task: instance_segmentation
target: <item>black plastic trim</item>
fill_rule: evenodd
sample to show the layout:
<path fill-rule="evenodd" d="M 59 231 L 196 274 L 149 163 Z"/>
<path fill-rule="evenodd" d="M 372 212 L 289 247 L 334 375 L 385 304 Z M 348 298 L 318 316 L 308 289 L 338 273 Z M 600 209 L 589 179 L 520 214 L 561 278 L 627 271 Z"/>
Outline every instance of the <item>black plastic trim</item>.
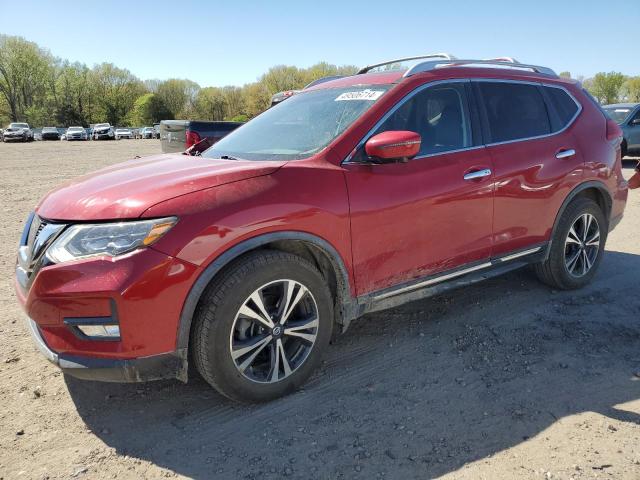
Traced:
<path fill-rule="evenodd" d="M 111 316 L 83 317 L 64 317 L 63 322 L 72 332 L 78 338 L 85 341 L 105 341 L 109 342 L 121 340 L 121 336 L 115 337 L 99 337 L 87 335 L 78 328 L 78 326 L 89 325 L 119 325 L 119 319 L 115 300 L 111 297 L 110 304 Z"/>
<path fill-rule="evenodd" d="M 357 316 L 357 305 L 350 293 L 350 283 L 348 274 L 342 258 L 335 248 L 322 238 L 307 233 L 295 231 L 285 231 L 265 234 L 254 237 L 238 244 L 226 251 L 209 264 L 193 285 L 183 306 L 179 322 L 177 345 L 178 349 L 188 349 L 192 319 L 201 296 L 213 278 L 226 266 L 233 260 L 250 251 L 272 242 L 286 240 L 307 242 L 312 244 L 327 254 L 331 261 L 338 278 L 339 298 L 341 310 L 341 322 L 347 323 Z"/>
<path fill-rule="evenodd" d="M 593 180 L 589 180 L 578 185 L 567 195 L 556 216 L 553 226 L 552 232 L 544 258 L 545 260 L 547 258 L 550 252 L 554 236 L 559 222 L 563 213 L 574 198 L 579 194 L 587 189 L 594 188 L 598 189 L 604 196 L 607 207 L 606 211 L 603 212 L 607 220 L 611 223 L 610 215 L 613 204 L 613 201 L 609 190 L 603 182 Z"/>
<path fill-rule="evenodd" d="M 35 321 L 27 317 L 26 320 L 29 331 L 36 346 L 48 360 L 61 368 L 64 373 L 80 379 L 97 381 L 130 383 L 175 378 L 187 382 L 187 370 L 186 351 L 182 350 L 156 355 L 131 359 L 115 359 L 95 358 L 60 354 L 50 349 L 44 340 Z"/>
<path fill-rule="evenodd" d="M 494 258 L 482 260 L 462 265 L 456 268 L 444 271 L 437 274 L 428 276 L 358 297 L 359 310 L 358 317 L 367 313 L 388 309 L 405 303 L 430 297 L 446 291 L 478 282 L 542 260 L 546 254 L 547 241 L 513 251 Z M 471 270 L 456 277 L 456 273 L 465 272 Z M 420 285 L 426 282 L 431 282 L 425 286 Z"/>

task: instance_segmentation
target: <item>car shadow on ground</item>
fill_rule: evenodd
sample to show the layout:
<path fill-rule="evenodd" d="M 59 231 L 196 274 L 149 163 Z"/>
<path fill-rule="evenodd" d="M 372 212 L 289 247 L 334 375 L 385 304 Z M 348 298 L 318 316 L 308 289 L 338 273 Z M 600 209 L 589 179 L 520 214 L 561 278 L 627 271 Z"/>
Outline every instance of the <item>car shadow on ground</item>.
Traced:
<path fill-rule="evenodd" d="M 640 398 L 640 324 L 640 297 L 636 294 L 640 276 L 640 255 L 608 251 L 594 283 L 578 292 L 555 292 L 537 282 L 527 269 L 463 289 L 360 319 L 330 347 L 323 366 L 302 391 L 265 405 L 245 406 L 230 403 L 198 379 L 186 385 L 175 382 L 129 385 L 103 384 L 66 379 L 72 397 L 83 420 L 96 435 L 120 453 L 139 458 L 193 478 L 279 478 L 283 475 L 304 478 L 367 478 L 387 476 L 406 478 L 439 476 L 533 438 L 561 418 L 589 410 L 625 422 L 640 424 L 640 416 L 619 405 Z"/>

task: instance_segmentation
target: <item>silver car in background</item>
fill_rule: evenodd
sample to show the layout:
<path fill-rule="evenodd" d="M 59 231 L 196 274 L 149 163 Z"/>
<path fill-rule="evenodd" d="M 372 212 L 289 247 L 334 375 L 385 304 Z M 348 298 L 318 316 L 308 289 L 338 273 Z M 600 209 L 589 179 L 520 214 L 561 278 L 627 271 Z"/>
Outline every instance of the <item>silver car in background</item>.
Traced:
<path fill-rule="evenodd" d="M 30 127 L 28 123 L 12 123 L 2 132 L 2 138 L 3 142 L 13 141 L 17 141 L 28 142 L 34 140 L 34 136 L 33 132 Z"/>
<path fill-rule="evenodd" d="M 134 138 L 133 133 L 130 129 L 125 128 L 115 129 L 115 140 L 119 140 L 123 138 L 132 139 Z"/>
<path fill-rule="evenodd" d="M 88 135 L 84 127 L 77 126 L 73 126 L 75 127 L 70 127 L 66 130 L 65 134 L 65 138 L 67 141 L 76 140 L 80 140 L 84 141 L 88 140 Z"/>

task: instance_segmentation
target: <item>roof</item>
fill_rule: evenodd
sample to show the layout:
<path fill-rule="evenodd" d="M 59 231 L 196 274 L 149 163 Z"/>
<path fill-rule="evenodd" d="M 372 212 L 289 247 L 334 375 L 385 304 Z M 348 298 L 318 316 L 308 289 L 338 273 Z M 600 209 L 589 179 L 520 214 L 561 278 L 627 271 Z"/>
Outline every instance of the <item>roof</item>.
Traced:
<path fill-rule="evenodd" d="M 346 87 L 360 85 L 375 85 L 399 83 L 405 78 L 430 76 L 434 79 L 441 78 L 470 78 L 476 76 L 483 78 L 510 78 L 517 77 L 529 80 L 557 80 L 562 81 L 551 68 L 521 63 L 511 57 L 501 57 L 489 59 L 459 59 L 452 55 L 444 53 L 438 53 L 398 59 L 370 65 L 362 68 L 354 75 L 330 81 L 308 88 L 310 90 Z M 392 70 L 374 71 L 378 68 L 391 68 L 402 65 L 407 61 L 419 61 L 415 64 Z"/>

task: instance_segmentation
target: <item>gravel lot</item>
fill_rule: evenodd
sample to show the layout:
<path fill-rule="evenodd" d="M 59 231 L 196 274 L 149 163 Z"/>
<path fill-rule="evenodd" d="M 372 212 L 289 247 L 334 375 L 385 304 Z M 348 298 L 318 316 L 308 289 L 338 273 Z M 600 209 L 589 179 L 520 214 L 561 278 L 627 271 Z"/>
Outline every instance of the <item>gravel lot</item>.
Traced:
<path fill-rule="evenodd" d="M 247 407 L 228 403 L 199 379 L 184 385 L 175 381 L 127 386 L 84 382 L 65 377 L 36 352 L 26 332 L 13 290 L 13 269 L 18 239 L 27 214 L 46 191 L 66 179 L 125 159 L 159 152 L 158 140 L 115 142 L 37 142 L 29 144 L 0 144 L 0 175 L 4 229 L 0 230 L 0 479 L 145 478 L 174 477 L 213 478 L 382 478 L 547 479 L 640 478 L 640 190 L 631 193 L 624 220 L 609 238 L 606 257 L 594 284 L 577 292 L 554 292 L 538 283 L 528 271 L 520 271 L 438 297 L 360 319 L 330 347 L 324 365 L 302 392 L 266 405 Z M 625 163 L 625 173 L 631 175 L 634 162 Z"/>

